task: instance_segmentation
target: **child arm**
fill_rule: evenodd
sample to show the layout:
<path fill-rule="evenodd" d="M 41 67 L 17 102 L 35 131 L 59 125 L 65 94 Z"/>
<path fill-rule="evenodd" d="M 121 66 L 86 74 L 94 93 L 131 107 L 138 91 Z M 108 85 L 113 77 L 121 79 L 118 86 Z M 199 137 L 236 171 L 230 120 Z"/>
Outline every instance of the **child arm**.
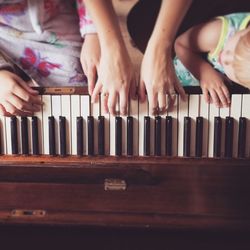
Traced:
<path fill-rule="evenodd" d="M 221 28 L 222 24 L 220 19 L 215 19 L 211 21 L 203 24 L 201 24 L 191 28 L 176 39 L 175 46 L 175 50 L 177 55 L 186 68 L 200 81 L 200 84 L 206 101 L 209 102 L 211 97 L 213 103 L 218 107 L 228 107 L 230 102 L 230 96 L 227 88 L 224 83 L 224 77 L 213 68 L 207 61 L 202 58 L 201 53 L 207 53 L 211 52 L 216 48 L 220 35 Z"/>

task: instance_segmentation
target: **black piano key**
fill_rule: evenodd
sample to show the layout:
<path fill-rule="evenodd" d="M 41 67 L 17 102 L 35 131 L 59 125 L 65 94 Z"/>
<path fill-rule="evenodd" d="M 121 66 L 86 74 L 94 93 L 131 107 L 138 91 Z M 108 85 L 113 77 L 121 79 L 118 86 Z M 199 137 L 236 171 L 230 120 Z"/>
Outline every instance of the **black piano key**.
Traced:
<path fill-rule="evenodd" d="M 144 119 L 144 154 L 145 156 L 149 156 L 150 154 L 150 118 L 149 116 L 145 116 Z"/>
<path fill-rule="evenodd" d="M 225 130 L 225 157 L 230 158 L 232 157 L 233 141 L 233 133 L 234 123 L 234 119 L 231 117 L 226 117 Z"/>
<path fill-rule="evenodd" d="M 31 120 L 32 134 L 32 154 L 34 155 L 38 155 L 40 154 L 39 149 L 39 144 L 38 127 L 38 118 L 34 116 L 33 116 Z"/>
<path fill-rule="evenodd" d="M 195 155 L 196 157 L 200 157 L 202 156 L 203 138 L 203 117 L 197 117 L 196 120 L 196 134 L 195 151 Z"/>
<path fill-rule="evenodd" d="M 17 127 L 17 119 L 16 117 L 12 117 L 10 118 L 11 132 L 11 140 L 12 154 L 18 154 L 18 142 Z"/>
<path fill-rule="evenodd" d="M 162 117 L 158 116 L 156 117 L 155 118 L 155 146 L 154 144 L 155 150 L 155 156 L 161 156 L 161 118 Z"/>
<path fill-rule="evenodd" d="M 22 154 L 26 155 L 29 154 L 29 144 L 28 137 L 29 139 L 28 130 L 28 121 L 27 117 L 21 117 L 21 142 L 22 150 Z"/>
<path fill-rule="evenodd" d="M 55 134 L 55 120 L 53 116 L 49 116 L 51 117 L 48 117 L 49 133 L 49 155 L 54 156 L 56 155 L 56 151 Z"/>
<path fill-rule="evenodd" d="M 183 156 L 185 157 L 189 157 L 190 155 L 190 146 L 191 130 L 191 118 L 189 117 L 184 117 L 184 130 L 183 147 Z"/>
<path fill-rule="evenodd" d="M 129 116 L 127 118 L 127 155 L 132 156 L 133 154 L 133 117 Z"/>
<path fill-rule="evenodd" d="M 98 155 L 105 155 L 105 120 L 104 116 L 99 116 L 98 119 Z"/>
<path fill-rule="evenodd" d="M 76 134 L 77 138 L 77 156 L 82 156 L 83 154 L 83 117 L 78 117 L 76 118 L 77 136 Z"/>
<path fill-rule="evenodd" d="M 166 116 L 166 147 L 165 145 L 166 149 L 166 155 L 168 156 L 172 156 L 172 117 L 170 116 Z"/>
<path fill-rule="evenodd" d="M 241 158 L 245 158 L 246 144 L 246 125 L 247 121 L 245 117 L 240 117 L 239 120 L 239 125 L 238 142 L 238 157 Z"/>
<path fill-rule="evenodd" d="M 60 141 L 60 156 L 66 156 L 67 152 L 66 151 L 66 142 L 67 144 L 66 139 L 66 118 L 63 116 L 59 116 L 59 125 Z"/>
<path fill-rule="evenodd" d="M 92 116 L 88 116 L 87 118 L 88 134 L 88 154 L 89 156 L 93 156 L 94 154 L 94 117 Z"/>
<path fill-rule="evenodd" d="M 122 118 L 120 117 L 115 117 L 115 155 L 118 156 L 122 155 Z"/>
<path fill-rule="evenodd" d="M 214 145 L 213 150 L 214 148 L 213 153 L 214 157 L 220 157 L 221 155 L 221 136 L 222 122 L 220 117 L 215 117 L 214 120 Z"/>

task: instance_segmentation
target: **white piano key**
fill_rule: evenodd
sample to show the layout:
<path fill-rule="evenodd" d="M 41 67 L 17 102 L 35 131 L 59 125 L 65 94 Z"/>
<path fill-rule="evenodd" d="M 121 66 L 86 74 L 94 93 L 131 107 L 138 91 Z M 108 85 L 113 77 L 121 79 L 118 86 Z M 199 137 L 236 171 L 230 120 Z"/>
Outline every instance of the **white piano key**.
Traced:
<path fill-rule="evenodd" d="M 165 156 L 166 152 L 166 118 L 165 120 L 166 116 L 167 115 L 161 115 L 161 156 Z"/>
<path fill-rule="evenodd" d="M 105 120 L 104 121 L 104 131 L 105 135 L 104 133 L 105 149 L 105 155 L 110 155 L 110 114 L 108 113 L 104 113 L 102 109 L 100 110 L 101 112 L 101 116 L 103 116 Z"/>
<path fill-rule="evenodd" d="M 245 117 L 247 121 L 246 124 L 246 146 L 245 155 L 246 157 L 250 157 L 250 107 L 250 94 L 245 94 L 243 95 L 242 106 L 242 117 Z"/>
<path fill-rule="evenodd" d="M 218 116 L 219 116 L 219 108 L 217 108 L 213 103 L 209 105 L 209 130 L 208 147 L 208 157 L 213 157 L 214 143 L 214 118 Z"/>
<path fill-rule="evenodd" d="M 43 127 L 43 153 L 47 155 L 49 155 L 49 134 L 48 117 L 50 117 L 52 115 L 51 104 L 51 96 L 49 95 L 44 95 L 42 96 L 43 106 L 43 110 L 42 115 L 43 119 L 42 121 Z"/>
<path fill-rule="evenodd" d="M 94 120 L 94 155 L 98 155 L 98 117 L 100 114 L 100 98 L 99 101 L 92 104 L 91 105 L 91 115 L 93 116 Z"/>
<path fill-rule="evenodd" d="M 139 152 L 139 100 L 137 99 L 135 100 L 131 99 L 130 102 L 129 109 L 129 114 L 132 118 L 133 116 L 133 154 L 134 156 L 138 156 Z"/>
<path fill-rule="evenodd" d="M 144 156 L 144 117 L 147 116 L 148 116 L 148 101 L 144 101 L 146 102 L 139 102 L 139 125 L 138 123 L 139 131 L 139 154 L 140 156 Z"/>
<path fill-rule="evenodd" d="M 169 111 L 168 111 L 167 115 L 172 117 L 172 156 L 177 156 L 178 154 L 178 97 L 176 96 L 175 102 L 172 109 Z"/>
<path fill-rule="evenodd" d="M 191 127 L 190 144 L 190 156 L 195 156 L 195 149 L 196 131 L 196 118 L 198 117 L 199 113 L 199 95 L 189 95 L 189 109 L 188 114 L 189 112 L 189 116 L 191 119 Z"/>
<path fill-rule="evenodd" d="M 234 118 L 233 138 L 233 148 L 232 155 L 233 157 L 237 157 L 238 155 L 238 139 L 239 123 L 239 119 L 241 115 L 241 111 L 242 95 L 240 94 L 233 94 L 231 100 L 230 116 Z"/>
<path fill-rule="evenodd" d="M 110 154 L 111 156 L 115 156 L 115 116 L 110 115 Z M 119 100 L 117 100 L 116 107 L 116 113 L 118 116 L 119 112 Z"/>
<path fill-rule="evenodd" d="M 203 132 L 202 149 L 202 157 L 208 157 L 208 152 L 209 134 L 209 104 L 205 102 L 204 96 L 202 95 L 200 95 L 199 98 L 200 102 L 199 109 L 199 116 L 202 117 L 203 117 Z"/>
<path fill-rule="evenodd" d="M 121 115 L 122 121 L 122 155 L 127 155 L 127 115 Z"/>
<path fill-rule="evenodd" d="M 226 117 L 229 116 L 229 108 L 220 108 L 219 113 L 220 111 L 220 116 L 222 119 L 222 123 L 221 140 L 221 157 L 224 157 L 225 155 L 225 142 L 226 126 Z"/>
<path fill-rule="evenodd" d="M 183 101 L 179 95 L 178 97 L 178 156 L 183 156 L 183 151 L 184 133 L 184 117 L 187 116 L 188 116 L 188 103 L 187 101 Z"/>
<path fill-rule="evenodd" d="M 61 111 L 61 115 L 65 117 L 66 119 L 66 153 L 67 155 L 71 155 L 72 154 L 72 150 L 71 131 L 71 96 L 69 95 L 62 95 L 61 98 L 61 106 L 62 110 Z"/>
<path fill-rule="evenodd" d="M 88 141 L 87 124 L 87 118 L 90 114 L 90 97 L 87 95 L 82 95 L 81 98 L 81 115 L 83 118 L 83 150 L 83 154 L 86 155 L 88 151 Z"/>
<path fill-rule="evenodd" d="M 77 155 L 77 117 L 80 117 L 81 115 L 80 100 L 80 96 L 78 95 L 72 95 L 71 98 L 71 151 L 72 155 Z"/>
<path fill-rule="evenodd" d="M 6 144 L 7 142 L 6 149 L 6 154 L 11 155 L 12 153 L 11 137 L 11 119 L 10 117 L 6 117 L 5 122 L 6 120 L 5 126 L 6 124 Z"/>
<path fill-rule="evenodd" d="M 63 115 L 62 114 L 61 107 L 61 96 L 57 95 L 53 95 L 52 98 L 51 103 L 52 101 L 52 116 L 54 117 L 55 125 L 55 150 L 56 154 L 59 154 L 60 148 L 60 143 L 59 122 L 59 116 Z"/>
<path fill-rule="evenodd" d="M 39 112 L 35 112 L 34 115 L 35 116 L 37 117 L 38 127 L 38 134 L 39 146 L 39 150 L 40 154 L 44 154 L 44 145 L 43 147 L 44 141 L 43 124 L 43 114 L 44 106 L 41 106 L 41 110 Z M 41 97 L 41 101 L 43 101 L 42 96 Z M 33 138 L 31 137 L 32 138 L 31 143 L 32 143 Z M 32 131 L 32 128 L 31 126 L 31 130 Z M 31 132 L 31 134 L 33 133 Z M 32 147 L 32 144 L 31 145 Z"/>
<path fill-rule="evenodd" d="M 1 150 L 0 154 L 4 154 L 3 155 L 7 154 L 6 151 L 7 153 L 6 145 L 7 147 L 6 143 L 7 145 L 6 138 L 6 128 L 5 123 L 6 123 L 5 119 L 6 119 L 5 117 L 0 115 L 0 144 Z"/>

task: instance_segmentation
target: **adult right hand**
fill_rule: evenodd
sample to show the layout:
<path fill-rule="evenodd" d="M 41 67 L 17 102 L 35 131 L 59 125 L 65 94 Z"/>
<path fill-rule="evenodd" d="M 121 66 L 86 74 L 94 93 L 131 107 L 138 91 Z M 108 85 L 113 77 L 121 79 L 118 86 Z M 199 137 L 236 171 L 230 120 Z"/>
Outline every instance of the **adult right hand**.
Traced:
<path fill-rule="evenodd" d="M 170 46 L 167 48 L 164 46 L 151 46 L 149 45 L 146 50 L 142 63 L 141 70 L 141 75 L 140 88 L 139 92 L 141 101 L 145 101 L 146 97 L 146 90 L 149 103 L 149 111 L 151 114 L 164 113 L 167 109 L 171 109 L 173 107 L 176 97 L 176 92 L 179 93 L 182 99 L 185 100 L 186 98 L 185 92 L 178 79 L 175 73 L 172 58 L 172 50 Z"/>
<path fill-rule="evenodd" d="M 36 112 L 40 111 L 40 108 L 42 104 L 40 97 L 38 96 L 38 92 L 34 90 L 30 87 L 21 78 L 14 74 L 6 70 L 1 70 L 0 73 L 0 114 L 6 116 L 10 116 L 14 115 L 21 116 L 29 116 Z"/>

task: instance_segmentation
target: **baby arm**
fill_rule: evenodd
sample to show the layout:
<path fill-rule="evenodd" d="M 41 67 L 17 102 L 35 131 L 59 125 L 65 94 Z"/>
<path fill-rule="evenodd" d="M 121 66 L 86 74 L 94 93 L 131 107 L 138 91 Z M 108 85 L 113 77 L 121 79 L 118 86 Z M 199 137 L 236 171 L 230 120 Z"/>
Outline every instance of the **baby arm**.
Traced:
<path fill-rule="evenodd" d="M 216 71 L 207 61 L 202 58 L 201 53 L 207 53 L 211 52 L 215 49 L 219 39 L 221 28 L 221 22 L 218 18 L 207 23 L 202 24 L 191 28 L 176 39 L 175 46 L 175 50 L 178 57 L 184 65 L 200 82 L 201 87 L 206 101 L 214 103 L 218 107 L 228 107 L 230 103 L 230 95 L 227 88 L 224 83 L 225 77 L 221 74 Z"/>

